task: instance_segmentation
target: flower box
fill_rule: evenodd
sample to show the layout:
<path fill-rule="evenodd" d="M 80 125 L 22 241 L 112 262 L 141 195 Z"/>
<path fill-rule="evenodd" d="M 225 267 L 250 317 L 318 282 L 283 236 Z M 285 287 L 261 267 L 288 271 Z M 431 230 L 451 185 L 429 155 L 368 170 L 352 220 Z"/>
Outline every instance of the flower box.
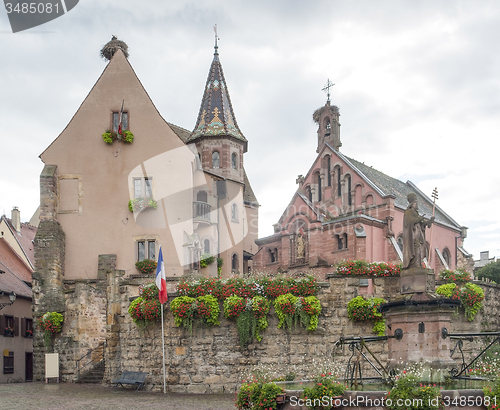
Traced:
<path fill-rule="evenodd" d="M 4 337 L 14 337 L 14 330 L 10 328 L 6 328 L 4 331 Z"/>

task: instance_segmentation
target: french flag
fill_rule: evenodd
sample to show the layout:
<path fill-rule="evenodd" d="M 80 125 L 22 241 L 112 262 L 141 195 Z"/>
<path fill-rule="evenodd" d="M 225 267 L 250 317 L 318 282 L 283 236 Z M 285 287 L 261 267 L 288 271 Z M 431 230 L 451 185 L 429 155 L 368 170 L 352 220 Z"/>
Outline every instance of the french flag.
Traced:
<path fill-rule="evenodd" d="M 162 249 L 160 245 L 156 274 L 156 284 L 159 290 L 159 300 L 162 305 L 168 300 L 165 271 L 164 263 L 162 253 Z"/>

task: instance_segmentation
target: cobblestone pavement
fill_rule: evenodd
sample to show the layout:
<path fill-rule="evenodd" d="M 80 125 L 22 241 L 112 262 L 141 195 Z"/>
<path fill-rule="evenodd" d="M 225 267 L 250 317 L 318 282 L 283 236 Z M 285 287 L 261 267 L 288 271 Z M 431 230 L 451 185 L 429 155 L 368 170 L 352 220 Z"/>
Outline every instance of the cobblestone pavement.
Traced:
<path fill-rule="evenodd" d="M 42 382 L 33 382 L 35 383 L 0 384 L 0 409 L 67 410 L 79 409 L 92 410 L 96 409 L 129 410 L 157 409 L 178 410 L 235 410 L 233 394 L 203 394 L 197 395 L 191 394 L 163 393 L 155 392 L 127 390 L 120 388 L 115 389 L 109 386 L 66 383 L 54 383 L 46 384 Z"/>

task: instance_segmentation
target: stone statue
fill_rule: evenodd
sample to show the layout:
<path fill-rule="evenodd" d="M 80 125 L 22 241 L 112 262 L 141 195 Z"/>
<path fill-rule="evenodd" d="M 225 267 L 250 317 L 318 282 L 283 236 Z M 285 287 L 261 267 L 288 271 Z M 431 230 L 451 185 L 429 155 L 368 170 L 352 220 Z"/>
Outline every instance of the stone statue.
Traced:
<path fill-rule="evenodd" d="M 305 241 L 301 233 L 299 233 L 296 244 L 297 248 L 297 258 L 299 259 L 304 258 L 305 254 Z"/>
<path fill-rule="evenodd" d="M 418 206 L 416 193 L 410 193 L 407 197 L 409 204 L 407 209 L 404 214 L 403 225 L 403 269 L 420 268 L 424 268 L 424 259 L 426 256 L 426 251 L 425 228 L 430 227 L 434 220 L 434 216 L 428 219 L 418 214 Z"/>

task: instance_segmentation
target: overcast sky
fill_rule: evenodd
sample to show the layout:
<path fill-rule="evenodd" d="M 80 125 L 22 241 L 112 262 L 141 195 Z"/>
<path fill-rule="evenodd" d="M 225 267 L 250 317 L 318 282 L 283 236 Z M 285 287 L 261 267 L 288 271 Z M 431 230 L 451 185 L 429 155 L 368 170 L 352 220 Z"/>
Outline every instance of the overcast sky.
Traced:
<path fill-rule="evenodd" d="M 268 236 L 295 191 L 297 175 L 307 173 L 316 155 L 317 136 L 311 113 L 325 103 L 326 95 L 321 91 L 328 78 L 334 83 L 331 100 L 341 110 L 341 152 L 401 180 L 411 180 L 429 196 L 435 186 L 439 191 L 438 204 L 460 224 L 469 227 L 465 247 L 478 260 L 480 251 L 489 250 L 491 256 L 500 256 L 500 177 L 498 171 L 500 140 L 500 1 L 417 1 L 315 1 L 275 0 L 181 1 L 83 0 L 66 15 L 41 26 L 12 35 L 6 11 L 0 11 L 0 125 L 0 212 L 10 217 L 12 206 L 20 207 L 22 220 L 29 220 L 39 203 L 38 179 L 43 166 L 38 156 L 66 126 L 106 66 L 98 52 L 114 33 L 128 44 L 131 64 L 162 116 L 168 121 L 190 130 L 194 127 L 213 54 L 213 24 L 218 24 L 220 56 L 238 125 L 250 143 L 244 164 L 260 205 L 260 236 Z"/>

